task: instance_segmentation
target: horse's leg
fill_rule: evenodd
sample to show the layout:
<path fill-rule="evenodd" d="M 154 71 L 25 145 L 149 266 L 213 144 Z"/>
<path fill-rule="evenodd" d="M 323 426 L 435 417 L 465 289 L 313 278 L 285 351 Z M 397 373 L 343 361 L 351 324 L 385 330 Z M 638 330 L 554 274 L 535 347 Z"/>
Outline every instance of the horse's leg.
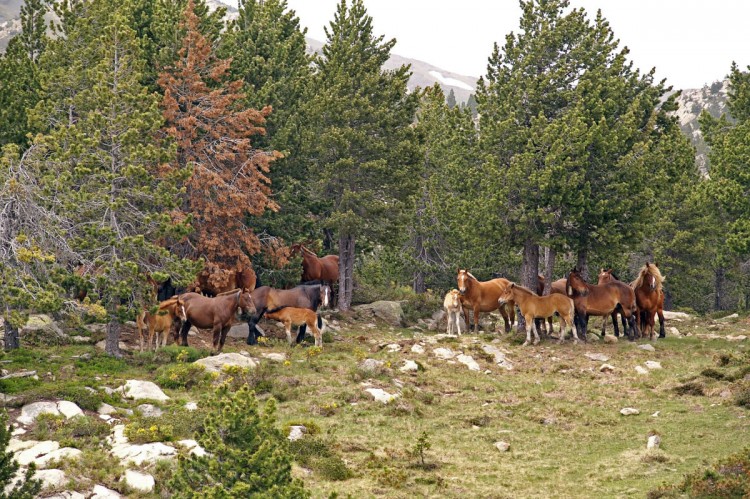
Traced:
<path fill-rule="evenodd" d="M 468 334 L 469 333 L 471 332 L 471 326 L 469 308 L 466 306 L 462 306 L 463 313 L 465 321 L 467 328 L 466 330 Z"/>
<path fill-rule="evenodd" d="M 306 324 L 303 324 L 299 326 L 298 332 L 296 338 L 296 342 L 297 344 L 301 343 L 304 339 L 306 334 L 307 326 Z"/>
<path fill-rule="evenodd" d="M 573 343 L 576 344 L 580 341 L 579 340 L 578 336 L 574 327 L 572 327 L 572 322 L 573 322 L 572 318 L 568 315 L 565 320 L 569 329 L 573 339 Z M 563 331 L 562 333 L 563 318 L 562 320 L 563 314 L 560 314 L 561 320 L 561 338 L 565 337 Z"/>
<path fill-rule="evenodd" d="M 655 313 L 649 311 L 649 340 L 653 341 L 655 339 L 654 336 L 655 317 Z"/>
<path fill-rule="evenodd" d="M 267 309 L 266 307 L 262 307 L 260 310 L 256 310 L 256 316 L 251 316 L 248 320 L 248 336 L 246 342 L 249 345 L 256 345 L 258 337 L 262 336 L 258 330 L 256 326 L 257 322 L 263 317 L 263 315 Z"/>
<path fill-rule="evenodd" d="M 188 346 L 188 342 L 187 337 L 188 337 L 188 333 L 192 325 L 189 319 L 186 319 L 183 323 L 180 332 L 181 342 L 181 346 Z"/>
<path fill-rule="evenodd" d="M 453 312 L 449 310 L 447 310 L 447 314 L 446 333 L 447 335 L 451 335 L 451 332 L 453 328 Z"/>
<path fill-rule="evenodd" d="M 479 307 L 475 307 L 473 310 L 474 324 L 474 330 L 475 334 L 479 334 L 480 330 L 479 317 Z"/>
<path fill-rule="evenodd" d="M 294 347 L 296 343 L 295 342 L 292 337 L 291 332 L 292 325 L 291 321 L 289 321 L 284 323 L 287 339 L 290 346 L 290 347 Z"/>
<path fill-rule="evenodd" d="M 457 336 L 461 336 L 461 315 L 458 311 L 454 311 L 453 313 L 455 322 L 455 326 L 454 326 L 457 332 Z"/>
<path fill-rule="evenodd" d="M 524 347 L 529 345 L 531 341 L 531 330 L 534 326 L 533 319 L 529 319 L 524 316 L 526 318 L 525 322 L 526 341 L 523 344 Z"/>
<path fill-rule="evenodd" d="M 656 310 L 659 318 L 660 325 L 659 334 L 658 338 L 665 338 L 665 326 L 664 321 L 663 310 L 660 308 Z"/>
<path fill-rule="evenodd" d="M 317 325 L 314 321 L 310 326 L 311 329 L 315 340 L 315 346 L 318 347 L 322 348 L 322 334 L 320 330 L 318 329 Z"/>
<path fill-rule="evenodd" d="M 533 344 L 536 345 L 540 342 L 540 335 L 539 335 L 537 326 L 533 316 L 530 316 L 531 322 L 532 328 L 533 326 L 534 339 Z M 527 318 L 527 322 L 528 324 L 528 320 Z"/>
<path fill-rule="evenodd" d="M 213 354 L 218 353 L 222 328 L 220 324 L 214 324 L 212 331 L 212 342 Z"/>
<path fill-rule="evenodd" d="M 231 329 L 231 325 L 226 325 L 221 329 L 220 342 L 218 351 L 221 352 L 225 343 L 226 338 L 229 330 Z"/>
<path fill-rule="evenodd" d="M 548 333 L 550 336 L 554 333 L 553 320 L 554 315 L 552 316 L 551 316 L 547 319 L 548 323 Z"/>
<path fill-rule="evenodd" d="M 589 314 L 585 313 L 582 319 L 582 323 L 583 327 L 582 336 L 584 342 L 587 342 L 587 329 L 589 318 Z"/>

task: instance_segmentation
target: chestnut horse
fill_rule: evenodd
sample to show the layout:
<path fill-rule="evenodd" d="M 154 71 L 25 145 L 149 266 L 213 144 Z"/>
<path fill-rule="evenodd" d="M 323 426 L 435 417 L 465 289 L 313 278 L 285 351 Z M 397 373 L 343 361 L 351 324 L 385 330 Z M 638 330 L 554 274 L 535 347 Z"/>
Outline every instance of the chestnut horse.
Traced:
<path fill-rule="evenodd" d="M 303 270 L 301 282 L 314 281 L 319 281 L 331 287 L 339 280 L 339 255 L 328 255 L 323 257 L 319 257 L 301 243 L 291 245 L 291 256 L 301 254 L 303 260 L 302 264 Z"/>
<path fill-rule="evenodd" d="M 637 309 L 639 318 L 639 327 L 644 336 L 647 330 L 649 335 L 649 339 L 653 340 L 655 319 L 653 315 L 658 314 L 660 322 L 659 338 L 665 338 L 665 330 L 663 312 L 664 293 L 662 287 L 663 283 L 665 279 L 660 272 L 656 264 L 652 264 L 648 262 L 640 269 L 637 279 L 630 284 L 635 293 Z"/>
<path fill-rule="evenodd" d="M 576 311 L 575 321 L 585 342 L 586 339 L 586 330 L 589 316 L 607 316 L 616 310 L 621 313 L 630 325 L 629 339 L 632 341 L 636 332 L 636 326 L 635 322 L 636 310 L 635 295 L 632 289 L 627 285 L 618 281 L 611 282 L 603 285 L 590 285 L 580 276 L 580 272 L 574 268 L 569 274 L 566 283 L 567 296 L 573 299 Z M 616 322 L 614 322 L 615 334 L 619 335 Z"/>
<path fill-rule="evenodd" d="M 598 277 L 598 286 L 612 282 L 622 282 L 613 274 L 613 270 L 611 268 L 607 270 L 601 268 Z M 617 318 L 618 312 L 613 310 L 611 317 L 616 336 L 619 336 L 619 332 L 617 326 Z M 604 317 L 602 323 L 602 331 L 601 336 L 604 337 L 606 332 L 606 317 Z M 623 315 L 621 318 L 624 332 L 627 328 L 626 321 Z M 640 331 L 636 331 L 637 336 Z"/>
<path fill-rule="evenodd" d="M 254 314 L 256 310 L 250 293 L 239 289 L 235 289 L 212 298 L 191 292 L 179 295 L 177 302 L 177 312 L 179 317 L 183 322 L 180 332 L 182 346 L 188 346 L 187 337 L 189 329 L 193 325 L 200 329 L 211 329 L 213 334 L 213 346 L 214 352 L 220 352 L 225 342 L 226 336 L 232 324 L 238 309 L 242 311 L 244 317 Z"/>
<path fill-rule="evenodd" d="M 559 344 L 564 341 L 566 325 L 568 329 L 572 331 L 574 344 L 578 342 L 578 338 L 573 327 L 573 319 L 575 311 L 572 299 L 557 293 L 544 296 L 539 296 L 527 288 L 511 283 L 500 296 L 498 300 L 500 306 L 515 302 L 518 306 L 525 319 L 526 325 L 526 340 L 522 346 L 527 346 L 531 341 L 531 331 L 533 330 L 535 338 L 533 344 L 539 344 L 538 328 L 533 320 L 537 318 L 545 319 L 551 317 L 557 312 L 561 322 Z"/>
<path fill-rule="evenodd" d="M 554 331 L 553 324 L 553 317 L 549 317 L 547 320 L 549 324 L 547 327 L 547 321 L 539 319 L 535 319 L 536 326 L 538 331 L 541 330 L 545 335 L 550 334 Z M 546 281 L 544 276 L 542 274 L 538 274 L 538 278 L 536 294 L 539 296 L 544 296 L 545 284 Z M 551 288 L 550 294 L 553 292 Z M 564 289 L 564 282 L 563 284 L 563 291 Z"/>
<path fill-rule="evenodd" d="M 307 308 L 299 308 L 283 306 L 283 307 L 265 311 L 265 317 L 271 319 L 281 321 L 284 325 L 288 343 L 292 348 L 295 344 L 295 340 L 292 338 L 291 331 L 292 327 L 305 324 L 312 332 L 315 342 L 316 347 L 322 347 L 322 334 L 325 329 L 325 323 L 319 314 Z"/>
<path fill-rule="evenodd" d="M 473 310 L 473 315 L 475 323 L 475 332 L 479 332 L 479 312 L 490 312 L 499 309 L 504 321 L 506 333 L 510 331 L 515 319 L 515 304 L 512 300 L 507 302 L 504 306 L 499 306 L 497 299 L 510 284 L 510 281 L 504 278 L 496 278 L 489 281 L 480 281 L 465 269 L 459 269 L 457 273 L 457 286 L 461 296 L 465 320 L 470 330 L 471 323 L 469 319 L 469 309 Z"/>
<path fill-rule="evenodd" d="M 178 296 L 173 297 L 161 302 L 156 312 L 152 314 L 148 311 L 144 311 L 136 317 L 136 322 L 139 335 L 140 347 L 140 351 L 143 352 L 144 338 L 145 331 L 148 330 L 147 348 L 149 351 L 154 343 L 154 349 L 158 348 L 161 339 L 162 346 L 166 346 L 168 333 L 171 331 L 173 324 L 177 316 L 177 306 Z M 156 343 L 153 342 L 156 335 Z"/>
<path fill-rule="evenodd" d="M 257 337 L 261 335 L 256 326 L 257 322 L 261 319 L 266 311 L 284 307 L 305 308 L 316 312 L 320 306 L 329 307 L 331 298 L 331 292 L 329 286 L 317 285 L 301 285 L 288 290 L 280 290 L 265 286 L 257 287 L 251 294 L 256 310 L 248 320 L 249 332 L 246 344 L 252 345 L 257 344 Z M 306 325 L 302 323 L 296 339 L 297 343 L 303 342 L 306 330 Z"/>

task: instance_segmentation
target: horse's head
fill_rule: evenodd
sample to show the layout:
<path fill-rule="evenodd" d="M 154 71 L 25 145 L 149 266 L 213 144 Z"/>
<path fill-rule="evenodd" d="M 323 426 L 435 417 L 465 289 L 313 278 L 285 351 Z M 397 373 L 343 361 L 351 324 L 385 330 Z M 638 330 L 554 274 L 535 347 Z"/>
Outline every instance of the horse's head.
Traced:
<path fill-rule="evenodd" d="M 513 300 L 513 291 L 515 288 L 516 284 L 512 282 L 510 285 L 505 288 L 503 292 L 499 295 L 498 300 L 498 305 L 501 307 L 505 305 L 509 301 Z"/>
<path fill-rule="evenodd" d="M 331 300 L 331 290 L 329 286 L 325 285 L 320 285 L 320 302 L 321 306 L 325 308 L 329 307 Z"/>
<path fill-rule="evenodd" d="M 460 293 L 458 289 L 452 289 L 448 294 L 448 301 L 451 307 L 455 309 L 461 307 L 461 302 Z"/>
<path fill-rule="evenodd" d="M 606 269 L 602 268 L 599 273 L 598 276 L 598 284 L 600 285 L 612 282 L 613 278 L 612 271 L 612 269 L 604 270 Z"/>
<path fill-rule="evenodd" d="M 468 283 L 470 279 L 468 271 L 464 269 L 458 269 L 457 274 L 457 284 L 458 290 L 461 295 L 465 294 L 468 288 Z"/>
<path fill-rule="evenodd" d="M 241 310 L 243 318 L 248 318 L 254 316 L 257 312 L 254 302 L 250 293 L 248 290 L 241 290 L 239 294 L 239 301 L 238 308 Z"/>
<path fill-rule="evenodd" d="M 290 256 L 295 256 L 300 254 L 301 252 L 301 243 L 296 243 L 290 246 Z"/>
<path fill-rule="evenodd" d="M 566 282 L 566 293 L 570 298 L 576 293 L 581 294 L 587 294 L 587 285 L 581 276 L 579 271 L 577 268 L 573 268 L 569 273 Z"/>
<path fill-rule="evenodd" d="M 649 262 L 647 262 L 641 272 L 643 278 L 652 292 L 657 290 L 658 281 L 657 283 L 656 273 L 658 270 L 655 265 L 654 265 Z"/>

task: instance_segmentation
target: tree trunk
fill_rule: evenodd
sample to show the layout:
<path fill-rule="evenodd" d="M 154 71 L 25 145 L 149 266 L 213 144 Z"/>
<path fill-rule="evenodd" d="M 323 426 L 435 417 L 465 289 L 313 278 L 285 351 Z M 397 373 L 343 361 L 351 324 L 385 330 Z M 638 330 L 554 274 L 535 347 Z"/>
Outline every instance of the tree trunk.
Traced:
<path fill-rule="evenodd" d="M 715 299 L 714 306 L 715 310 L 722 310 L 723 289 L 724 275 L 724 271 L 723 267 L 719 267 L 715 269 Z"/>
<path fill-rule="evenodd" d="M 328 229 L 323 229 L 323 235 L 324 233 L 323 242 L 323 252 L 326 254 L 330 254 L 334 248 L 334 235 L 332 230 Z"/>
<path fill-rule="evenodd" d="M 355 244 L 355 236 L 347 234 L 342 234 L 339 238 L 339 293 L 338 306 L 341 311 L 348 311 L 351 307 L 353 291 L 353 272 Z"/>
<path fill-rule="evenodd" d="M 578 251 L 577 262 L 577 268 L 579 271 L 582 278 L 587 282 L 589 281 L 589 275 L 587 257 L 587 249 L 582 249 Z"/>
<path fill-rule="evenodd" d="M 521 282 L 522 280 L 522 285 L 536 292 L 538 282 L 539 260 L 539 246 L 530 240 L 527 240 L 524 245 L 524 249 Z M 519 312 L 518 317 L 519 330 L 525 330 L 526 326 L 525 319 Z"/>
<path fill-rule="evenodd" d="M 553 279 L 553 274 L 555 266 L 556 260 L 556 250 L 547 246 L 544 250 L 544 270 L 545 286 L 543 294 L 546 296 L 550 294 L 551 290 L 551 286 Z"/>
<path fill-rule="evenodd" d="M 119 343 L 121 327 L 121 324 L 114 320 L 111 320 L 107 325 L 107 333 L 105 347 L 105 353 L 121 359 L 123 353 L 119 347 Z"/>
<path fill-rule="evenodd" d="M 19 328 L 14 326 L 8 319 L 7 317 L 4 317 L 4 327 L 5 331 L 4 340 L 4 346 L 5 350 L 9 350 L 18 349 L 20 346 L 20 341 Z"/>
<path fill-rule="evenodd" d="M 413 291 L 416 293 L 422 293 L 426 292 L 424 265 L 426 258 L 423 243 L 423 239 L 421 235 L 417 235 L 415 239 L 415 259 L 417 263 L 413 276 Z"/>

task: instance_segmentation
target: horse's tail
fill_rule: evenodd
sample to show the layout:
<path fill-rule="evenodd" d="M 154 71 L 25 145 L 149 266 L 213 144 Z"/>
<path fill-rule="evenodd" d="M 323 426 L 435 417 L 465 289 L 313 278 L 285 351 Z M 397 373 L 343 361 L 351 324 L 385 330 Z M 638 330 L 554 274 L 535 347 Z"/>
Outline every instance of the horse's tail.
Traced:
<path fill-rule="evenodd" d="M 317 326 L 321 334 L 324 332 L 326 325 L 325 321 L 324 321 L 321 316 L 319 312 L 317 315 Z"/>

